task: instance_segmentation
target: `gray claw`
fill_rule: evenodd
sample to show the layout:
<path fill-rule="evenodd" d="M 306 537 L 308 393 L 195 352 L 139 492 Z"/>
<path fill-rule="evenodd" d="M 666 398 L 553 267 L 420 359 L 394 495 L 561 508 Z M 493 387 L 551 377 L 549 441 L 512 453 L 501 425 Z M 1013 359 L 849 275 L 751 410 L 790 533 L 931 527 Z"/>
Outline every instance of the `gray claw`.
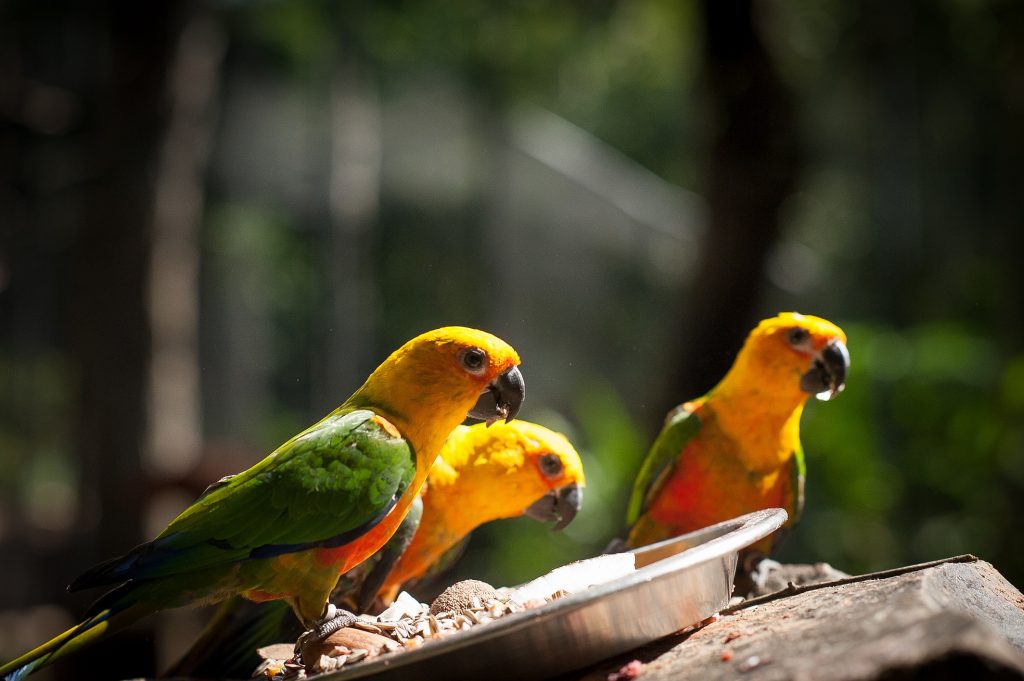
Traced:
<path fill-rule="evenodd" d="M 322 641 L 336 631 L 349 626 L 357 620 L 357 616 L 352 613 L 345 610 L 339 610 L 332 619 L 323 618 L 313 629 L 313 637 L 317 642 Z"/>
<path fill-rule="evenodd" d="M 346 610 L 337 607 L 329 602 L 322 618 L 313 624 L 312 628 L 304 632 L 297 640 L 294 648 L 296 655 L 301 654 L 302 648 L 310 643 L 319 643 L 335 632 L 352 624 L 358 619 L 356 615 Z"/>

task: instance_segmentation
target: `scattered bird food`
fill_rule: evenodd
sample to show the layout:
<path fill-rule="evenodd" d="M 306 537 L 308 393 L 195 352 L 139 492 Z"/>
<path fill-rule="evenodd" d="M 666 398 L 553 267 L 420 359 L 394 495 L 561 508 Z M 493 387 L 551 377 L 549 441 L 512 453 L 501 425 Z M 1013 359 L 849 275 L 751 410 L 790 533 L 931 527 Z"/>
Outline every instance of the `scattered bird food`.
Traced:
<path fill-rule="evenodd" d="M 377 616 L 362 615 L 350 626 L 336 631 L 322 641 L 306 643 L 286 659 L 282 659 L 289 649 L 280 644 L 259 649 L 264 661 L 252 675 L 276 681 L 288 681 L 336 670 L 384 655 L 418 648 L 430 642 L 491 622 L 502 617 L 536 607 L 622 576 L 634 570 L 634 556 L 627 553 L 600 556 L 561 567 L 517 589 L 497 589 L 481 581 L 467 580 L 451 585 L 428 606 L 403 591 L 391 606 Z"/>

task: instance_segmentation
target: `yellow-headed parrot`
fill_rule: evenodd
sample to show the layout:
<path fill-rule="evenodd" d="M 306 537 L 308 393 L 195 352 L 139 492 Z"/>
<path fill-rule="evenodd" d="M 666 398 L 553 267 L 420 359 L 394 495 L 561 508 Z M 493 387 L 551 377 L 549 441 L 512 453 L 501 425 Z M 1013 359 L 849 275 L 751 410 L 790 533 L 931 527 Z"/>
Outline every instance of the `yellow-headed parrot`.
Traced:
<path fill-rule="evenodd" d="M 628 547 L 637 547 L 696 530 L 761 508 L 782 507 L 789 512 L 788 526 L 798 521 L 803 507 L 805 464 L 798 430 L 805 400 L 812 395 L 828 400 L 843 390 L 850 362 L 844 332 L 828 320 L 796 313 L 783 313 L 760 322 L 750 333 L 727 375 L 707 394 L 672 410 L 639 471 L 628 507 Z M 768 556 L 775 540 L 770 537 L 758 544 L 756 549 Z"/>
<path fill-rule="evenodd" d="M 448 438 L 423 487 L 420 512 L 412 511 L 383 549 L 340 579 L 332 600 L 365 612 L 379 593 L 384 604 L 391 603 L 401 586 L 444 570 L 458 557 L 471 531 L 489 521 L 526 515 L 541 522 L 556 521 L 555 530 L 569 524 L 580 507 L 584 476 L 580 457 L 564 436 L 536 424 L 515 420 L 506 424 L 458 426 Z M 173 676 L 201 678 L 246 678 L 259 663 L 256 649 L 277 642 L 294 640 L 303 630 L 281 603 L 255 604 L 236 598 L 224 603 L 197 642 L 169 674 Z"/>
<path fill-rule="evenodd" d="M 469 414 L 483 420 L 513 419 L 523 400 L 525 391 L 517 354 L 507 343 L 488 333 L 463 327 L 446 327 L 417 336 L 392 353 L 345 403 L 322 420 L 289 440 L 252 468 L 214 483 L 155 539 L 84 573 L 68 589 L 118 585 L 91 607 L 82 623 L 0 668 L 0 676 L 15 680 L 145 615 L 165 608 L 209 604 L 238 594 L 253 601 L 281 600 L 288 604 L 305 627 L 323 631 L 355 617 L 346 612 L 335 618 L 335 608 L 327 601 L 340 576 L 383 547 L 408 512 L 448 434 Z"/>

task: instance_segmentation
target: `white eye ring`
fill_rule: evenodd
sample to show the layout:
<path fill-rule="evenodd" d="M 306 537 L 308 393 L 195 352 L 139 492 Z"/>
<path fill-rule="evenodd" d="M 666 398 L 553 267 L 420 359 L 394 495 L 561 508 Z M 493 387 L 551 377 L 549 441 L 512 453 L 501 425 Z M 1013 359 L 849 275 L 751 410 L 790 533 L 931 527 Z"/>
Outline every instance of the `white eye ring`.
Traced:
<path fill-rule="evenodd" d="M 463 368 L 471 374 L 476 375 L 482 374 L 487 370 L 488 362 L 487 354 L 484 350 L 474 347 L 461 351 L 460 356 L 460 362 Z"/>

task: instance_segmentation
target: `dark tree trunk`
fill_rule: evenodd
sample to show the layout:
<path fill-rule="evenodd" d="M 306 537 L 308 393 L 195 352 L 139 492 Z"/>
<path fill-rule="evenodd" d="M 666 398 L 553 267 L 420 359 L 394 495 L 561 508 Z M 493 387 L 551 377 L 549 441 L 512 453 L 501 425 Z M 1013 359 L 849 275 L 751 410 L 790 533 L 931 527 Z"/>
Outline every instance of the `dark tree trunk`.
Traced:
<path fill-rule="evenodd" d="M 705 32 L 704 76 L 711 147 L 705 173 L 706 191 L 710 209 L 710 223 L 695 284 L 678 330 L 683 350 L 671 376 L 665 407 L 704 393 L 723 376 L 754 320 L 764 281 L 764 262 L 779 233 L 779 208 L 795 186 L 799 165 L 798 146 L 789 95 L 776 73 L 756 26 L 756 14 L 769 8 L 755 7 L 753 0 L 705 0 L 701 3 Z"/>
<path fill-rule="evenodd" d="M 36 3 L 28 0 L 7 5 L 8 38 L 0 54 L 3 63 L 4 175 L 11 179 L 11 205 L 20 206 L 11 230 L 51 229 L 60 240 L 61 277 L 68 287 L 61 301 L 66 310 L 70 365 L 75 380 L 71 421 L 72 452 L 80 472 L 80 500 L 72 545 L 34 554 L 31 574 L 33 593 L 71 603 L 59 585 L 94 561 L 124 552 L 143 539 L 145 487 L 142 453 L 146 430 L 146 389 L 150 352 L 150 331 L 146 305 L 156 164 L 169 110 L 167 103 L 168 73 L 189 3 L 124 1 Z M 56 678 L 118 678 L 153 670 L 152 636 L 134 635 L 109 648 L 102 646 L 53 671 Z M 82 605 L 96 594 L 85 594 L 76 603 Z M 19 262 L 11 266 L 18 277 Z"/>

